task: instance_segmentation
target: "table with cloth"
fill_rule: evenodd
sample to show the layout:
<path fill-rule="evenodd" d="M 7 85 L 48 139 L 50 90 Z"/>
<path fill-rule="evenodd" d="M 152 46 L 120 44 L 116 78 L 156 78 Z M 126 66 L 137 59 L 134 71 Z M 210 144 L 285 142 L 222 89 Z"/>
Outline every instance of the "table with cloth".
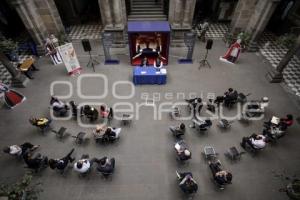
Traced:
<path fill-rule="evenodd" d="M 166 84 L 167 74 L 166 68 L 165 70 L 164 68 L 160 69 L 160 70 L 153 67 L 135 67 L 133 70 L 133 82 L 135 85 L 144 84 L 157 84 L 161 85 L 162 84 Z"/>

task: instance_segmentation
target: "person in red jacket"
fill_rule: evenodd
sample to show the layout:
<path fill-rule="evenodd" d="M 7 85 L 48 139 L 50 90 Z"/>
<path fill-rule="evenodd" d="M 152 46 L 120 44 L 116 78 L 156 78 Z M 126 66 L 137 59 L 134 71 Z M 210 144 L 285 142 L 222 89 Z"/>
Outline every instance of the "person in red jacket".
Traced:
<path fill-rule="evenodd" d="M 241 47 L 241 39 L 238 39 L 235 43 L 230 46 L 230 47 L 227 51 L 225 55 L 221 57 L 220 58 L 221 61 L 225 61 L 231 63 L 235 63 L 237 60 L 239 56 Z"/>
<path fill-rule="evenodd" d="M 282 129 L 287 129 L 287 127 L 291 126 L 293 123 L 293 116 L 291 114 L 287 114 L 285 118 L 281 118 L 279 123 L 279 127 L 280 125 Z"/>

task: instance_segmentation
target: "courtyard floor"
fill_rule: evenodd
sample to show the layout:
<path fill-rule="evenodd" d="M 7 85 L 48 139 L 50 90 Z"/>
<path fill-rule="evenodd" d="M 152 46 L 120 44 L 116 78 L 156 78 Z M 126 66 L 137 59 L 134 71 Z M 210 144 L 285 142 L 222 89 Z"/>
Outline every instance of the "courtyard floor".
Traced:
<path fill-rule="evenodd" d="M 111 50 L 114 55 L 121 60 L 120 65 L 104 65 L 102 48 L 99 41 L 92 42 L 93 54 L 97 60 L 101 62 L 94 73 L 91 68 L 87 68 L 88 56 L 84 53 L 80 42 L 73 42 L 80 62 L 83 68 L 82 74 L 105 74 L 108 78 L 108 95 L 102 99 L 81 99 L 77 92 L 77 84 L 78 76 L 69 77 L 63 65 L 53 66 L 48 57 L 43 57 L 38 60 L 39 71 L 34 74 L 35 79 L 31 81 L 25 89 L 17 89 L 26 96 L 27 100 L 21 105 L 12 110 L 1 108 L 0 115 L 0 147 L 15 144 L 20 144 L 26 141 L 41 145 L 39 152 L 53 158 L 59 158 L 67 153 L 71 148 L 75 148 L 76 159 L 87 153 L 92 157 L 112 156 L 116 158 L 116 170 L 111 180 L 104 180 L 93 170 L 88 178 L 80 178 L 71 169 L 64 177 L 49 168 L 36 175 L 35 179 L 42 182 L 43 192 L 40 199 L 44 200 L 57 199 L 61 200 L 68 199 L 114 199 L 126 200 L 145 199 L 186 199 L 178 187 L 175 171 L 191 171 L 200 188 L 194 199 L 251 200 L 281 200 L 288 199 L 285 193 L 279 193 L 279 189 L 284 187 L 289 182 L 287 178 L 300 177 L 300 137 L 299 133 L 300 127 L 296 120 L 293 126 L 289 128 L 287 136 L 279 140 L 278 144 L 269 146 L 255 157 L 248 153 L 243 155 L 241 161 L 233 163 L 224 157 L 224 153 L 229 147 L 234 146 L 241 150 L 239 144 L 243 136 L 261 132 L 264 120 L 247 123 L 234 122 L 230 130 L 222 131 L 216 126 L 217 121 L 213 121 L 213 125 L 207 133 L 199 134 L 193 129 L 187 128 L 186 134 L 183 138 L 191 148 L 192 158 L 186 165 L 181 165 L 176 161 L 174 149 L 174 139 L 168 131 L 168 126 L 179 122 L 170 119 L 168 113 L 163 113 L 161 120 L 153 120 L 153 106 L 143 106 L 138 110 L 139 118 L 133 121 L 131 127 L 123 127 L 120 140 L 113 144 L 103 145 L 95 144 L 91 133 L 93 129 L 80 127 L 74 120 L 54 120 L 52 126 L 56 129 L 63 126 L 74 135 L 81 131 L 89 133 L 90 141 L 84 145 L 75 145 L 74 140 L 70 137 L 62 141 L 56 139 L 55 134 L 49 133 L 42 134 L 28 123 L 28 119 L 32 116 L 49 116 L 50 85 L 55 81 L 66 81 L 71 83 L 73 87 L 72 97 L 64 100 L 74 100 L 79 103 L 86 103 L 103 102 L 111 106 L 119 102 L 131 103 L 135 105 L 145 102 L 141 97 L 148 93 L 157 97 L 159 93 L 162 98 L 154 102 L 157 107 L 162 103 L 167 101 L 164 94 L 172 93 L 174 97 L 171 102 L 183 101 L 182 94 L 178 100 L 175 94 L 180 93 L 188 94 L 195 93 L 203 96 L 204 102 L 208 94 L 213 93 L 220 95 L 231 86 L 240 92 L 251 93 L 248 99 L 259 99 L 264 96 L 269 97 L 270 103 L 265 115 L 265 121 L 273 116 L 283 116 L 289 113 L 299 117 L 299 108 L 294 98 L 288 95 L 282 86 L 278 84 L 271 84 L 266 80 L 265 75 L 272 67 L 261 57 L 253 53 L 242 53 L 236 65 L 227 64 L 219 61 L 219 56 L 223 55 L 227 50 L 223 41 L 214 41 L 213 47 L 209 54 L 208 59 L 212 67 L 198 69 L 199 61 L 203 56 L 205 47 L 204 43 L 197 42 L 194 54 L 194 64 L 179 65 L 176 60 L 185 55 L 185 48 L 170 49 L 170 61 L 167 67 L 168 77 L 166 85 L 147 85 L 134 87 L 135 92 L 133 98 L 120 100 L 113 96 L 113 82 L 118 81 L 132 81 L 132 68 L 129 64 L 128 49 Z M 218 191 L 211 180 L 211 174 L 207 164 L 201 155 L 205 145 L 211 145 L 215 147 L 224 168 L 233 173 L 233 184 L 226 187 L 225 191 Z M 1 171 L 0 176 L 1 181 L 13 182 L 25 173 L 24 163 L 2 153 L 0 160 Z M 84 95 L 100 95 L 104 90 L 102 79 L 92 77 L 83 80 L 82 91 Z M 130 90 L 130 84 L 117 85 L 116 92 L 120 95 L 128 95 Z M 65 84 L 53 88 L 55 95 L 69 95 L 68 88 Z M 225 109 L 225 115 L 234 115 L 236 109 L 229 110 Z M 119 126 L 120 121 L 114 120 L 111 125 Z M 188 126 L 191 121 L 183 121 Z M 204 108 L 202 114 L 207 115 Z"/>

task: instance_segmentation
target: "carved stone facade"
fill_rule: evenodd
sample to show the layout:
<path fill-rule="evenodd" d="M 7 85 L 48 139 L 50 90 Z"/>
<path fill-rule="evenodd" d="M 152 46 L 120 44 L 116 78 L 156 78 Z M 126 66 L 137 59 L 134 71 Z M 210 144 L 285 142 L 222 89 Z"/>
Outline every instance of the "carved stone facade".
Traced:
<path fill-rule="evenodd" d="M 192 27 L 192 23 L 195 9 L 196 1 L 196 0 L 172 0 L 170 1 L 169 10 L 169 22 L 171 26 L 172 32 L 172 40 L 171 45 L 174 46 L 184 46 L 184 34 L 187 32 L 191 31 Z"/>
<path fill-rule="evenodd" d="M 52 33 L 56 34 L 64 32 L 64 27 L 54 0 L 12 0 L 11 3 L 14 6 L 28 31 L 37 45 L 41 47 L 46 36 Z M 234 32 L 246 31 L 252 34 L 252 41 L 255 41 L 264 30 L 277 5 L 280 0 L 239 0 L 235 10 L 231 24 L 231 31 Z M 98 0 L 98 4 L 102 22 L 103 30 L 106 32 L 112 33 L 114 40 L 114 44 L 121 47 L 125 45 L 126 37 L 127 20 L 126 7 L 126 0 Z M 185 33 L 191 31 L 193 18 L 195 11 L 196 0 L 169 0 L 168 18 L 172 31 L 172 46 L 180 46 L 185 43 L 183 41 Z"/>
<path fill-rule="evenodd" d="M 48 35 L 53 33 L 56 34 L 65 30 L 53 0 L 12 0 L 10 3 L 14 6 L 16 10 L 24 24 L 27 30 L 36 44 L 37 45 L 37 49 L 40 54 L 44 52 L 43 47 L 44 41 Z"/>
<path fill-rule="evenodd" d="M 239 0 L 239 1 L 235 10 L 234 16 L 232 21 L 231 24 L 231 32 L 234 33 L 245 31 L 251 34 L 251 42 L 257 41 L 256 40 L 265 29 L 276 7 L 280 0 Z"/>
<path fill-rule="evenodd" d="M 125 40 L 124 36 L 126 31 L 127 24 L 126 7 L 125 0 L 99 0 L 100 11 L 102 20 L 102 24 L 104 27 L 104 31 L 112 34 L 115 48 L 116 47 L 124 47 L 125 45 Z"/>

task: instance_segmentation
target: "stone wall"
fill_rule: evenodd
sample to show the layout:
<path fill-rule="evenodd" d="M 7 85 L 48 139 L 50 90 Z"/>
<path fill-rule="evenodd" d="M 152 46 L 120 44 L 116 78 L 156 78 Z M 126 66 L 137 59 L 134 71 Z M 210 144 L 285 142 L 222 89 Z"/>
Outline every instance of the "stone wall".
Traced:
<path fill-rule="evenodd" d="M 239 32 L 244 31 L 251 34 L 251 39 L 250 43 L 254 43 L 261 34 L 265 29 L 278 4 L 280 0 L 239 0 L 238 4 L 235 10 L 234 17 L 231 24 L 231 33 L 235 34 Z"/>
<path fill-rule="evenodd" d="M 231 32 L 234 33 L 241 31 L 246 29 L 250 20 L 254 13 L 255 8 L 258 1 L 259 0 L 239 0 L 234 13 L 233 18 L 231 22 L 231 28 L 232 26 Z"/>
<path fill-rule="evenodd" d="M 173 0 L 169 2 L 169 7 L 168 20 L 171 26 L 172 35 L 171 36 L 171 46 L 185 46 L 184 39 L 184 35 L 186 32 L 190 32 L 192 28 L 192 23 L 195 10 L 196 2 L 196 0 Z"/>
<path fill-rule="evenodd" d="M 54 2 L 54 0 L 34 0 L 37 10 L 39 14 L 47 29 L 48 33 L 52 34 L 56 34 L 56 35 L 61 32 L 64 32 L 64 27 L 62 23 L 61 19 L 56 6 Z"/>

